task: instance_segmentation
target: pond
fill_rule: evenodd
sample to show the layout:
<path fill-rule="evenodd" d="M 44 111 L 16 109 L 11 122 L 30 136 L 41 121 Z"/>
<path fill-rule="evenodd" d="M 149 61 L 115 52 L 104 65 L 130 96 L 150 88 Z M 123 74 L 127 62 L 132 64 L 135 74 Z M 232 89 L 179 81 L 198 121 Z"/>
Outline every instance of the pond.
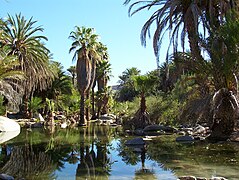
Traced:
<path fill-rule="evenodd" d="M 28 179 L 51 180 L 55 179 L 60 180 L 101 179 L 147 179 L 176 180 L 178 176 L 189 175 L 210 178 L 213 176 L 222 176 L 232 180 L 239 179 L 239 145 L 231 143 L 220 143 L 210 144 L 201 142 L 192 144 L 184 144 L 175 142 L 175 135 L 161 136 L 153 140 L 148 142 L 146 148 L 133 147 L 128 147 L 124 145 L 125 140 L 135 137 L 125 137 L 120 128 L 105 126 L 99 126 L 92 124 L 87 128 L 76 128 L 62 129 L 58 128 L 52 129 L 22 129 L 20 134 L 16 137 L 0 145 L 0 172 L 13 176 L 16 179 Z"/>

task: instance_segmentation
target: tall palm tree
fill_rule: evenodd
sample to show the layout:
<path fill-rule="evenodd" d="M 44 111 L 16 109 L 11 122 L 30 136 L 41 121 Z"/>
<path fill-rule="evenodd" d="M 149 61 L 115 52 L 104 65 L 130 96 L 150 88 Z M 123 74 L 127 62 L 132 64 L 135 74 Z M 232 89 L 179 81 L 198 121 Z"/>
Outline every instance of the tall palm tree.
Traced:
<path fill-rule="evenodd" d="M 119 92 L 119 97 L 117 98 L 121 101 L 125 101 L 129 100 L 129 101 L 133 100 L 133 99 L 137 94 L 137 92 L 134 85 L 134 81 L 133 81 L 132 77 L 136 76 L 140 74 L 140 70 L 134 67 L 133 67 L 125 70 L 119 77 L 120 80 L 119 81 L 121 88 Z"/>
<path fill-rule="evenodd" d="M 71 74 L 72 78 L 72 82 L 74 88 L 75 85 L 76 71 L 76 67 L 75 66 L 71 66 L 66 70 Z"/>
<path fill-rule="evenodd" d="M 76 70 L 77 76 L 77 86 L 81 96 L 80 109 L 80 125 L 84 125 L 85 123 L 85 97 L 91 85 L 93 80 L 94 80 L 92 74 L 92 65 L 94 69 L 94 63 L 90 60 L 94 59 L 96 53 L 95 49 L 98 42 L 97 41 L 98 36 L 94 33 L 94 29 L 92 28 L 80 27 L 76 26 L 76 30 L 71 32 L 69 38 L 71 38 L 73 41 L 72 45 L 69 51 L 70 52 L 74 51 L 74 53 L 73 60 L 77 60 Z"/>
<path fill-rule="evenodd" d="M 99 91 L 104 89 L 107 85 L 108 80 L 109 81 L 111 74 L 111 65 L 108 60 L 104 60 L 100 62 L 99 62 L 97 66 L 97 74 L 96 78 L 98 86 L 98 89 Z"/>
<path fill-rule="evenodd" d="M 20 65 L 17 70 L 21 70 L 26 76 L 25 80 L 20 82 L 24 89 L 24 102 L 27 102 L 29 97 L 33 94 L 36 89 L 42 90 L 47 88 L 51 83 L 54 78 L 54 74 L 51 70 L 49 63 L 50 55 L 49 51 L 46 47 L 42 41 L 48 39 L 44 36 L 38 34 L 44 30 L 41 26 L 34 27 L 37 21 L 35 21 L 31 18 L 28 20 L 20 14 L 14 17 L 9 15 L 8 16 L 7 20 L 0 24 L 1 34 L 0 38 L 0 42 L 1 46 L 9 51 L 8 55 L 15 55 L 18 60 Z"/>
<path fill-rule="evenodd" d="M 15 56 L 7 56 L 7 54 L 2 48 L 0 51 L 0 94 L 3 95 L 14 108 L 18 109 L 18 107 L 21 101 L 21 97 L 23 92 L 22 86 L 16 83 L 16 81 L 25 79 L 24 78 L 24 74 L 21 71 L 15 70 L 14 71 L 15 67 L 19 66 L 19 64 Z"/>
<path fill-rule="evenodd" d="M 99 43 L 96 49 L 100 59 L 98 60 L 95 69 L 96 67 L 95 75 L 95 79 L 92 85 L 92 106 L 92 116 L 93 120 L 96 116 L 95 107 L 95 89 L 96 83 L 98 86 L 98 91 L 101 90 L 103 90 L 106 86 L 109 79 L 109 73 L 111 73 L 111 70 L 110 65 L 108 60 L 109 60 L 108 52 L 107 51 L 107 47 L 100 42 Z"/>
<path fill-rule="evenodd" d="M 147 75 L 137 75 L 139 76 L 134 76 L 133 79 L 136 89 L 139 91 L 141 100 L 140 103 L 140 107 L 138 111 L 136 113 L 133 119 L 132 119 L 135 128 L 143 128 L 151 123 L 150 122 L 149 116 L 146 110 L 147 109 L 146 104 L 146 93 L 150 91 L 153 86 L 155 82 L 155 80 L 151 78 Z"/>
<path fill-rule="evenodd" d="M 206 62 L 201 54 L 201 38 L 205 36 L 214 32 L 225 20 L 225 16 L 229 10 L 233 9 L 238 10 L 238 0 L 231 0 L 227 1 L 223 0 L 210 1 L 204 0 L 195 1 L 191 0 L 155 0 L 147 1 L 142 0 L 134 2 L 130 5 L 129 10 L 129 15 L 133 15 L 138 12 L 144 10 L 155 10 L 151 17 L 147 20 L 143 27 L 141 31 L 141 43 L 146 46 L 147 33 L 150 38 L 150 28 L 155 21 L 156 23 L 156 29 L 154 33 L 153 39 L 153 43 L 154 51 L 157 58 L 165 35 L 169 30 L 170 37 L 169 48 L 173 46 L 174 51 L 177 51 L 178 44 L 178 40 L 181 39 L 181 44 L 184 51 L 185 41 L 187 36 L 193 60 L 199 61 L 198 65 L 201 71 L 204 71 Z M 134 0 L 127 0 L 123 3 L 127 5 Z M 203 28 L 199 28 L 200 25 Z M 169 73 L 169 68 L 167 73 Z M 168 61 L 165 62 L 168 64 Z"/>

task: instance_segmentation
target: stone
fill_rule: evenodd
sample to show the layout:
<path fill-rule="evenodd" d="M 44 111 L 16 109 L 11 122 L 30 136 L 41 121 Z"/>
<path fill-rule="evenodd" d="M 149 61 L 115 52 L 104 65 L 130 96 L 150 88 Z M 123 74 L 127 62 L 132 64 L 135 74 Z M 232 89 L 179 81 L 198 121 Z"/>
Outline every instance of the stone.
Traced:
<path fill-rule="evenodd" d="M 13 120 L 6 117 L 0 116 L 0 132 L 16 131 L 20 131 L 20 125 L 16 122 Z"/>
<path fill-rule="evenodd" d="M 213 177 L 208 180 L 229 180 L 223 177 Z"/>
<path fill-rule="evenodd" d="M 179 177 L 179 180 L 196 180 L 198 179 L 194 176 L 183 176 Z"/>
<path fill-rule="evenodd" d="M 39 122 L 37 123 L 33 123 L 31 126 L 31 128 L 42 128 L 43 127 L 43 123 Z"/>
<path fill-rule="evenodd" d="M 186 134 L 186 132 L 184 131 L 180 131 L 179 130 L 178 135 L 185 136 Z"/>
<path fill-rule="evenodd" d="M 193 142 L 194 141 L 194 137 L 192 136 L 180 136 L 176 138 L 176 141 L 179 142 Z"/>
<path fill-rule="evenodd" d="M 40 113 L 38 114 L 40 121 L 41 122 L 45 122 L 45 121 L 41 114 Z"/>
<path fill-rule="evenodd" d="M 138 145 L 145 145 L 145 140 L 144 142 L 143 138 L 133 138 L 135 139 L 127 140 L 125 144 L 126 145 L 133 145 L 131 146 Z"/>
<path fill-rule="evenodd" d="M 0 179 L 3 180 L 14 180 L 14 178 L 13 177 L 6 174 L 0 174 Z"/>
<path fill-rule="evenodd" d="M 0 144 L 1 144 L 19 135 L 20 134 L 20 130 L 18 131 L 14 131 L 0 132 Z"/>
<path fill-rule="evenodd" d="M 139 136 L 143 136 L 144 134 L 143 130 L 141 129 L 136 129 L 134 132 L 135 135 Z"/>
<path fill-rule="evenodd" d="M 207 178 L 203 177 L 197 177 L 197 180 L 207 180 Z"/>
<path fill-rule="evenodd" d="M 193 130 L 193 134 L 202 134 L 206 133 L 206 128 L 200 125 L 197 125 Z"/>

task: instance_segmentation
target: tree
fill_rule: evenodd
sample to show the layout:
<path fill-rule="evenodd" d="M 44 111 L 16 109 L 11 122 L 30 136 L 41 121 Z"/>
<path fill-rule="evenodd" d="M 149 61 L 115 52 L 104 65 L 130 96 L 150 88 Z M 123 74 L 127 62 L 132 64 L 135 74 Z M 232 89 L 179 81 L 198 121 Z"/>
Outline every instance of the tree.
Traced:
<path fill-rule="evenodd" d="M 106 114 L 107 112 L 108 103 L 110 92 L 108 86 L 107 88 L 107 83 L 110 78 L 111 70 L 111 65 L 108 60 L 108 59 L 100 61 L 97 65 L 96 74 L 96 79 L 98 86 L 98 96 L 103 98 L 101 99 L 98 98 L 98 103 L 97 101 L 98 107 L 98 112 L 97 116 L 102 113 L 102 114 Z M 93 89 L 95 87 L 92 87 L 92 92 L 94 92 Z M 102 105 L 103 107 L 102 112 L 101 109 Z M 94 106 L 92 106 L 93 110 L 95 108 L 93 108 Z M 93 101 L 92 100 L 92 105 L 93 105 Z"/>
<path fill-rule="evenodd" d="M 22 71 L 14 70 L 19 64 L 15 56 L 7 56 L 7 54 L 2 48 L 0 51 L 0 94 L 4 96 L 7 100 L 9 105 L 10 105 L 14 106 L 12 107 L 18 109 L 19 103 L 20 105 L 21 98 L 23 91 L 22 86 L 21 86 L 15 82 L 24 79 L 24 75 Z"/>
<path fill-rule="evenodd" d="M 69 51 L 70 52 L 74 51 L 74 53 L 73 60 L 77 60 L 76 70 L 77 76 L 77 86 L 81 96 L 80 109 L 80 125 L 84 125 L 85 123 L 85 97 L 94 79 L 92 79 L 92 69 L 92 67 L 94 71 L 94 64 L 91 60 L 95 58 L 96 53 L 95 49 L 97 44 L 97 40 L 98 36 L 94 33 L 94 29 L 90 28 L 82 27 L 77 27 L 76 25 L 76 30 L 71 32 L 69 38 L 71 38 L 73 41 L 72 45 Z"/>
<path fill-rule="evenodd" d="M 65 94 L 66 95 L 72 95 L 72 90 L 73 88 L 71 82 L 71 78 L 65 74 L 63 70 L 63 66 L 58 62 L 52 62 L 52 66 L 54 67 L 55 71 L 57 71 L 57 76 L 52 83 L 52 85 L 46 90 L 41 93 L 42 94 L 44 95 L 44 99 L 46 98 L 54 100 L 56 103 L 56 110 L 59 110 L 60 106 L 61 106 L 60 101 L 60 99 L 61 95 Z"/>
<path fill-rule="evenodd" d="M 25 75 L 25 80 L 21 80 L 20 83 L 24 89 L 24 97 L 23 99 L 26 105 L 29 97 L 33 95 L 34 91 L 37 89 L 42 90 L 47 88 L 51 83 L 54 78 L 54 74 L 51 70 L 49 63 L 50 56 L 49 51 L 45 46 L 42 41 L 47 39 L 46 37 L 38 34 L 44 30 L 41 26 L 33 27 L 37 21 L 33 21 L 33 17 L 28 20 L 20 14 L 14 17 L 9 15 L 8 16 L 7 20 L 0 24 L 1 33 L 0 40 L 1 47 L 8 50 L 8 55 L 12 55 L 16 56 L 19 62 L 20 66 L 16 67 L 16 70 L 21 70 Z M 25 108 L 25 114 L 27 109 L 27 105 Z"/>
<path fill-rule="evenodd" d="M 121 76 L 119 76 L 120 80 L 119 81 L 121 88 L 119 92 L 119 95 L 118 100 L 121 101 L 133 100 L 133 98 L 137 95 L 137 91 L 136 91 L 132 77 L 136 76 L 140 74 L 140 70 L 134 67 L 127 69 L 123 72 Z"/>
<path fill-rule="evenodd" d="M 98 91 L 101 87 L 102 88 L 104 89 L 104 85 L 105 87 L 107 83 L 107 74 L 106 70 L 107 66 L 106 65 L 108 62 L 108 58 L 109 58 L 107 50 L 107 47 L 100 42 L 99 42 L 96 47 L 96 52 L 97 54 L 96 59 L 93 59 L 93 64 L 94 64 L 93 68 L 92 79 L 93 79 L 91 85 L 92 99 L 91 97 L 92 103 L 91 101 L 92 109 L 92 117 L 93 119 L 96 118 L 95 107 L 95 91 L 96 82 L 98 85 Z M 88 95 L 90 94 L 88 91 Z M 105 63 L 106 61 L 107 63 Z"/>
<path fill-rule="evenodd" d="M 74 88 L 75 85 L 76 71 L 76 67 L 75 66 L 71 66 L 66 70 L 71 74 L 72 78 L 72 82 Z"/>
<path fill-rule="evenodd" d="M 181 39 L 181 43 L 184 51 L 185 40 L 187 36 L 192 57 L 189 61 L 197 63 L 192 63 L 197 72 L 201 71 L 199 74 L 195 73 L 195 76 L 199 76 L 199 79 L 207 83 L 209 78 L 213 79 L 215 90 L 216 91 L 215 96 L 219 95 L 221 104 L 216 104 L 216 107 L 226 107 L 230 104 L 235 104 L 235 100 L 237 101 L 230 92 L 230 91 L 238 93 L 234 90 L 237 83 L 236 77 L 233 73 L 235 72 L 235 64 L 237 64 L 238 51 L 237 46 L 237 36 L 232 31 L 236 32 L 236 25 L 230 24 L 230 15 L 233 15 L 233 22 L 238 18 L 238 1 L 234 0 L 226 1 L 222 0 L 214 1 L 193 1 L 171 0 L 157 0 L 155 1 L 137 1 L 130 5 L 129 14 L 132 15 L 142 10 L 156 8 L 156 10 L 146 23 L 144 25 L 141 32 L 141 41 L 143 45 L 146 45 L 146 39 L 147 33 L 150 33 L 150 28 L 153 22 L 156 22 L 156 29 L 154 34 L 153 43 L 155 55 L 158 57 L 163 37 L 164 37 L 168 30 L 171 36 L 169 46 L 172 45 L 175 54 L 177 52 L 179 36 Z M 229 120 L 225 117 L 235 118 L 239 107 L 235 107 L 233 114 L 231 109 L 225 108 L 225 110 L 219 121 L 215 119 L 217 132 L 223 132 L 228 136 L 232 131 L 234 125 L 229 124 L 235 120 Z M 202 54 L 203 49 L 208 51 L 209 60 L 203 57 Z M 167 67 L 166 70 L 167 80 L 169 76 L 169 68 Z M 223 25 L 228 25 L 228 29 L 224 31 Z M 124 4 L 128 4 L 132 0 L 126 0 Z M 222 137 L 222 134 L 216 134 L 217 138 Z M 225 131 L 220 131 L 223 129 L 228 129 Z M 219 108 L 221 112 L 223 108 Z M 215 127 L 211 130 L 215 131 Z M 168 61 L 166 61 L 167 66 L 168 66 Z M 210 92 L 204 91 L 208 94 Z"/>
<path fill-rule="evenodd" d="M 143 128 L 151 123 L 150 122 L 149 116 L 146 110 L 146 96 L 145 94 L 150 90 L 154 83 L 155 83 L 153 79 L 146 75 L 140 75 L 138 76 L 134 76 L 133 79 L 134 83 L 136 88 L 140 94 L 140 99 L 141 97 L 140 103 L 140 107 L 138 111 L 136 113 L 133 119 L 132 118 L 133 126 L 136 128 Z"/>

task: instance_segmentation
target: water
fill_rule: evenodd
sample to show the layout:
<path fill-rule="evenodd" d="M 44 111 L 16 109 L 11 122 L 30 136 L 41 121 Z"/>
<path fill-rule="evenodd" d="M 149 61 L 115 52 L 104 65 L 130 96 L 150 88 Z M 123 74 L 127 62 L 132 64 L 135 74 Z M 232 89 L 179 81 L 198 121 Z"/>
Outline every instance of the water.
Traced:
<path fill-rule="evenodd" d="M 134 137 L 125 137 L 120 129 L 107 126 L 100 126 L 92 125 L 88 128 L 76 128 L 62 129 L 58 128 L 52 129 L 31 129 L 33 130 L 22 129 L 21 133 L 16 137 L 0 145 L 0 172 L 8 174 L 18 179 L 22 178 L 27 179 L 71 180 L 92 179 L 98 179 L 102 180 L 107 179 L 117 180 L 132 179 L 145 179 L 176 180 L 178 176 L 189 175 L 210 178 L 214 176 L 222 176 L 234 180 L 239 179 L 239 144 L 227 143 L 219 143 L 211 144 L 205 143 L 181 144 L 175 142 L 175 136 L 162 136 L 148 143 L 146 148 L 140 147 L 128 147 L 124 145 L 124 141 Z"/>

